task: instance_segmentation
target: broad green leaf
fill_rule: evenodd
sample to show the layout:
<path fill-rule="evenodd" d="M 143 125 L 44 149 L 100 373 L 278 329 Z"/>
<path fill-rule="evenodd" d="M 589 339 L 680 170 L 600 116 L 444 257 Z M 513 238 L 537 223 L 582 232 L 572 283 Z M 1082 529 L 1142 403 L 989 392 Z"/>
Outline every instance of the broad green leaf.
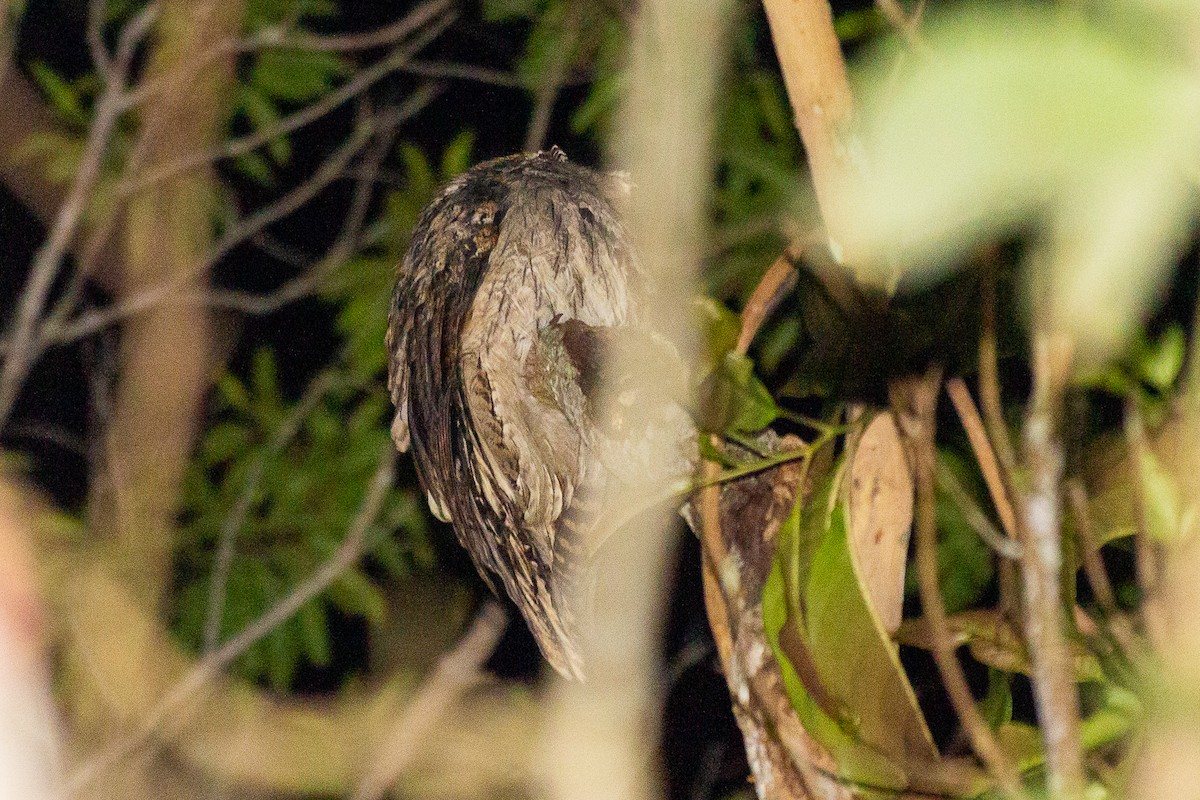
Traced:
<path fill-rule="evenodd" d="M 763 611 L 766 634 L 783 672 L 785 688 L 805 728 L 831 752 L 845 779 L 880 788 L 902 790 L 910 784 L 906 769 L 934 763 L 940 758 L 898 659 L 898 652 L 871 611 L 852 563 L 843 511 L 836 503 L 840 469 L 824 479 L 807 504 L 798 503 L 781 530 L 776 560 L 763 593 Z"/>
<path fill-rule="evenodd" d="M 704 413 L 704 427 L 712 431 L 756 432 L 766 427 L 778 417 L 779 410 L 770 392 L 753 373 L 753 362 L 746 356 L 730 351 L 720 361 L 707 382 L 708 388 L 704 393 L 707 403 Z"/>

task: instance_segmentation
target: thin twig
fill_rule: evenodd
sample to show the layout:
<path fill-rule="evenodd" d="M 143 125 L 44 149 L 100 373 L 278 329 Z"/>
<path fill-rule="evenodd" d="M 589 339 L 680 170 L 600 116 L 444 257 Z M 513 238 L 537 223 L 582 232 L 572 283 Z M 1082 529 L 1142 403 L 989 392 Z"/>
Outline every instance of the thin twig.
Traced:
<path fill-rule="evenodd" d="M 1003 411 L 998 362 L 998 291 L 995 258 L 990 255 L 983 268 L 981 292 L 982 318 L 979 347 L 979 387 L 983 417 L 990 440 L 1006 475 L 1011 475 L 1016 466 L 1016 457 Z"/>
<path fill-rule="evenodd" d="M 1016 540 L 1003 534 L 991 521 L 971 496 L 960 484 L 951 471 L 938 461 L 936 471 L 936 482 L 950 497 L 959 508 L 967 522 L 984 543 L 1005 559 L 1019 559 L 1021 552 L 1021 546 Z"/>
<path fill-rule="evenodd" d="M 525 137 L 523 148 L 527 153 L 539 150 L 544 146 L 554 105 L 565 79 L 566 72 L 578 38 L 583 6 L 582 0 L 571 0 L 567 5 L 559 34 L 559 41 L 543 76 L 543 80 L 536 93 L 533 113 Z"/>
<path fill-rule="evenodd" d="M 892 387 L 893 405 L 901 433 L 911 457 L 916 493 L 914 508 L 917 576 L 922 608 L 933 639 L 933 654 L 948 696 L 971 746 L 1000 788 L 1010 797 L 1023 797 L 1018 768 L 1005 754 L 978 709 L 957 656 L 939 586 L 937 554 L 936 503 L 934 488 L 936 456 L 935 443 L 937 397 L 941 375 L 941 368 L 934 368 L 921 379 L 894 383 Z"/>
<path fill-rule="evenodd" d="M 795 259 L 790 250 L 783 255 L 779 256 L 759 281 L 746 304 L 741 315 L 742 323 L 735 349 L 740 355 L 745 355 L 758 331 L 784 296 L 795 286 L 798 279 L 798 272 L 793 263 Z"/>
<path fill-rule="evenodd" d="M 206 292 L 178 295 L 179 289 L 186 286 L 189 278 L 210 268 L 236 246 L 258 234 L 267 226 L 289 214 L 314 196 L 322 188 L 343 175 L 347 164 L 370 140 L 372 134 L 376 132 L 377 122 L 364 125 L 320 166 L 310 179 L 271 204 L 246 217 L 222 236 L 208 257 L 192 271 L 183 273 L 115 304 L 80 315 L 69 321 L 46 327 L 41 337 L 45 346 L 64 344 L 98 332 L 132 315 L 170 299 L 224 307 L 251 313 L 268 313 L 314 290 L 326 275 L 317 269 L 293 279 L 268 295 L 249 295 L 237 292 Z M 411 95 L 390 120 L 385 120 L 384 128 L 409 118 L 427 105 L 438 93 L 439 87 L 427 86 Z"/>
<path fill-rule="evenodd" d="M 7 337 L 9 347 L 0 376 L 0 431 L 5 426 L 26 377 L 40 351 L 36 330 L 63 258 L 81 223 L 84 212 L 100 174 L 109 141 L 123 110 L 124 87 L 135 50 L 157 15 L 158 4 L 150 4 L 123 29 L 115 59 L 96 109 L 96 113 L 70 192 L 56 216 L 48 237 L 33 259 L 30 281 L 22 293 L 16 316 Z"/>
<path fill-rule="evenodd" d="M 507 614 L 495 600 L 488 600 L 478 614 L 469 629 L 452 651 L 442 656 L 434 672 L 428 676 L 386 736 L 375 758 L 354 794 L 355 800 L 380 800 L 410 766 L 435 723 L 446 715 L 454 703 L 483 678 L 483 665 L 494 650 L 507 624 Z"/>
<path fill-rule="evenodd" d="M 1083 797 L 1084 787 L 1078 693 L 1074 678 L 1074 661 L 1067 637 L 1061 590 L 1062 554 L 1061 503 L 1060 489 L 1064 462 L 1059 433 L 1063 397 L 1073 355 L 1073 343 L 1063 336 L 1038 331 L 1033 342 L 1033 391 L 1022 436 L 1028 487 L 1022 494 L 1020 521 L 1023 532 L 1022 582 L 1025 614 L 1024 629 L 1028 645 L 1037 715 L 1045 740 L 1048 792 L 1051 797 L 1075 800 Z"/>
<path fill-rule="evenodd" d="M 461 79 L 504 88 L 521 89 L 526 88 L 526 83 L 518 77 L 510 73 L 472 65 L 442 62 L 419 61 L 414 60 L 397 68 L 398 72 L 440 79 Z"/>
<path fill-rule="evenodd" d="M 281 453 L 298 433 L 311 412 L 333 386 L 338 375 L 337 369 L 331 367 L 324 370 L 311 382 L 300 400 L 277 429 L 274 435 L 247 471 L 241 492 L 225 520 L 219 536 L 216 556 L 210 582 L 203 640 L 202 652 L 206 654 L 217 649 L 226 600 L 226 591 L 234 556 L 237 536 L 244 524 L 257 495 L 268 462 Z"/>
<path fill-rule="evenodd" d="M 221 160 L 241 156 L 314 122 L 361 93 L 408 61 L 442 33 L 454 19 L 454 14 L 447 14 L 413 41 L 397 49 L 380 61 L 362 70 L 344 84 L 312 104 L 289 115 L 274 125 L 239 138 L 229 140 L 219 147 L 206 152 L 190 155 L 165 164 L 117 188 L 117 194 L 121 199 L 160 182 Z"/>
<path fill-rule="evenodd" d="M 1104 614 L 1113 637 L 1126 653 L 1131 655 L 1138 653 L 1137 639 L 1125 615 L 1117 605 L 1112 584 L 1101 555 L 1101 548 L 1092 525 L 1086 488 L 1081 478 L 1073 477 L 1065 482 L 1065 494 L 1075 522 L 1076 535 L 1080 545 L 1083 567 L 1097 603 Z"/>
<path fill-rule="evenodd" d="M 111 58 L 103 39 L 103 25 L 105 20 L 107 7 L 107 0 L 89 0 L 88 20 L 86 33 L 89 50 L 97 72 L 106 84 L 110 79 L 111 65 Z"/>
<path fill-rule="evenodd" d="M 150 742 L 173 714 L 179 711 L 185 702 L 192 699 L 247 649 L 293 615 L 307 602 L 322 592 L 361 556 L 365 548 L 367 531 L 378 516 L 394 478 L 396 454 L 390 444 L 381 453 L 378 466 L 343 541 L 324 564 L 270 609 L 219 648 L 198 661 L 144 716 L 134 731 L 118 739 L 75 771 L 66 781 L 62 794 L 65 799 L 79 795 L 106 771 Z"/>
<path fill-rule="evenodd" d="M 905 40 L 914 51 L 924 54 L 928 54 L 928 46 L 919 32 L 924 11 L 925 4 L 922 0 L 911 16 L 903 9 L 898 0 L 875 0 L 875 6 L 890 24 Z"/>
<path fill-rule="evenodd" d="M 1016 513 L 1011 502 L 1007 484 L 988 437 L 978 411 L 963 380 L 957 376 L 947 381 L 946 389 L 970 442 L 1002 526 L 1009 537 L 1016 540 L 1018 533 Z"/>
<path fill-rule="evenodd" d="M 399 20 L 371 31 L 356 34 L 322 35 L 303 33 L 288 33 L 280 30 L 272 29 L 252 38 L 247 44 L 254 49 L 262 47 L 277 47 L 326 52 L 345 52 L 375 48 L 390 45 L 406 37 L 420 27 L 453 10 L 451 0 L 426 0 Z"/>

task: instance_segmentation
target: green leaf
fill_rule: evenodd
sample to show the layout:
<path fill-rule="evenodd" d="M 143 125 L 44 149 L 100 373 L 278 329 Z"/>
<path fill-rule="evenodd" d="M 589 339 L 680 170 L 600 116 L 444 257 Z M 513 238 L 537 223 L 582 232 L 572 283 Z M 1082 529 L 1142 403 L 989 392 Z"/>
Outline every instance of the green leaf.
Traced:
<path fill-rule="evenodd" d="M 570 120 L 571 130 L 577 134 L 597 133 L 616 109 L 623 92 L 624 84 L 622 75 L 618 74 L 604 75 L 593 81 L 587 96 L 573 111 Z"/>
<path fill-rule="evenodd" d="M 471 166 L 471 155 L 475 140 L 475 133 L 470 130 L 463 130 L 443 150 L 441 162 L 441 176 L 443 180 L 448 180 L 463 172 Z"/>
<path fill-rule="evenodd" d="M 227 373 L 218 380 L 216 388 L 220 397 L 230 408 L 243 413 L 249 413 L 252 406 L 249 395 L 243 383 L 234 375 Z"/>
<path fill-rule="evenodd" d="M 829 749 L 845 779 L 885 789 L 904 790 L 910 783 L 905 771 L 934 763 L 940 758 L 899 660 L 897 650 L 870 609 L 853 566 L 843 512 L 837 504 L 837 490 L 841 469 L 825 477 L 809 502 L 798 501 L 779 535 L 777 557 L 763 594 L 763 611 L 766 634 L 783 672 L 785 688 L 806 730 Z M 796 647 L 785 647 L 788 637 L 805 645 L 798 660 Z"/>
<path fill-rule="evenodd" d="M 253 86 L 243 85 L 238 88 L 238 106 L 243 110 L 255 131 L 260 132 L 273 129 L 281 122 L 282 115 L 266 94 Z M 278 136 L 268 142 L 267 147 L 272 160 L 277 165 L 285 165 L 291 156 L 291 145 L 286 136 Z"/>
<path fill-rule="evenodd" d="M 1180 489 L 1175 478 L 1161 463 L 1149 447 L 1143 447 L 1138 470 L 1141 480 L 1147 533 L 1160 542 L 1171 543 L 1179 541 L 1183 528 L 1183 506 Z"/>
<path fill-rule="evenodd" d="M 1163 333 L 1156 342 L 1143 353 L 1138 366 L 1142 380 L 1159 392 L 1166 392 L 1173 386 L 1183 366 L 1186 349 L 1186 337 L 1182 328 L 1177 324 L 1172 324 Z"/>
<path fill-rule="evenodd" d="M 340 610 L 348 614 L 362 617 L 375 626 L 382 626 L 387 618 L 386 607 L 381 591 L 371 583 L 361 571 L 351 570 L 343 574 L 330 588 L 330 598 Z"/>
<path fill-rule="evenodd" d="M 988 673 L 988 686 L 987 693 L 979 704 L 979 712 L 991 728 L 995 730 L 1012 721 L 1013 702 L 1010 674 L 990 667 Z"/>
<path fill-rule="evenodd" d="M 276 183 L 274 171 L 265 158 L 256 153 L 246 153 L 236 157 L 233 161 L 234 165 L 237 170 L 260 186 L 265 187 L 273 187 Z"/>
<path fill-rule="evenodd" d="M 315 600 L 310 600 L 300 607 L 297 617 L 303 640 L 305 654 L 312 663 L 323 666 L 329 664 L 332 657 L 332 652 L 326 615 L 322 606 Z"/>
<path fill-rule="evenodd" d="M 338 56 L 330 53 L 304 50 L 263 50 L 254 66 L 250 78 L 251 85 L 266 97 L 290 103 L 300 103 L 314 100 L 329 90 L 337 80 L 350 73 L 349 65 Z"/>
<path fill-rule="evenodd" d="M 230 422 L 223 422 L 215 425 L 205 433 L 200 448 L 205 464 L 210 466 L 226 462 L 249 444 L 249 432 L 241 424 Z"/>
<path fill-rule="evenodd" d="M 753 362 L 746 356 L 730 351 L 721 360 L 708 380 L 706 390 L 701 393 L 706 398 L 703 425 L 706 430 L 718 432 L 756 432 L 765 428 L 779 416 L 779 410 L 769 390 L 753 373 Z"/>
<path fill-rule="evenodd" d="M 702 332 L 701 339 L 704 346 L 701 355 L 701 361 L 696 371 L 703 374 L 714 370 L 721 361 L 736 345 L 740 331 L 739 317 L 719 301 L 708 297 L 699 297 L 692 300 L 692 310 L 698 325 Z"/>
<path fill-rule="evenodd" d="M 84 108 L 81 96 L 76 86 L 64 79 L 45 63 L 40 61 L 33 61 L 28 64 L 31 76 L 41 90 L 56 113 L 70 124 L 85 127 L 89 124 L 90 116 Z"/>
<path fill-rule="evenodd" d="M 30 134 L 16 147 L 9 157 L 10 164 L 16 165 L 40 163 L 49 182 L 58 185 L 66 185 L 73 180 L 79 168 L 85 144 L 82 139 L 60 132 L 52 131 L 48 132 Z"/>

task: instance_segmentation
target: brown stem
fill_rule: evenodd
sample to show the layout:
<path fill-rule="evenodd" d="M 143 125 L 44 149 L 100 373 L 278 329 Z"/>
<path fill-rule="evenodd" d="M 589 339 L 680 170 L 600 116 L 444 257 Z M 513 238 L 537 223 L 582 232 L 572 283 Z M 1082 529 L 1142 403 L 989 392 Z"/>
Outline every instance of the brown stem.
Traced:
<path fill-rule="evenodd" d="M 1011 502 L 1007 484 L 978 412 L 971 398 L 969 391 L 961 378 L 955 377 L 947 381 L 947 392 L 966 432 L 1005 532 L 1011 539 L 1016 540 L 1018 528 L 1016 515 Z"/>
<path fill-rule="evenodd" d="M 436 668 L 425 680 L 410 703 L 388 732 L 376 758 L 354 794 L 354 800 L 379 800 L 410 766 L 429 731 L 459 698 L 482 678 L 483 665 L 497 645 L 507 623 L 507 615 L 498 603 L 490 600 L 484 606 L 455 648 L 440 659 Z"/>
<path fill-rule="evenodd" d="M 936 407 L 942 369 L 933 367 L 923 378 L 894 382 L 890 390 L 900 429 L 911 458 L 916 491 L 915 518 L 917 575 L 923 611 L 933 638 L 933 654 L 945 688 L 961 724 L 975 752 L 999 786 L 1011 797 L 1022 797 L 1018 770 L 1004 753 L 978 709 L 957 656 L 938 582 L 935 482 L 936 462 L 935 436 L 936 430 Z"/>
<path fill-rule="evenodd" d="M 989 256 L 989 261 L 983 266 L 982 293 L 982 321 L 979 348 L 979 386 L 982 410 L 988 434 L 1006 474 L 1010 476 L 1016 465 L 1016 457 L 1003 412 L 998 362 L 998 321 L 997 272 L 993 257 Z"/>
<path fill-rule="evenodd" d="M 1136 655 L 1139 651 L 1136 637 L 1125 615 L 1117 606 L 1113 587 L 1107 570 L 1102 560 L 1100 548 L 1093 529 L 1086 487 L 1080 478 L 1074 477 L 1065 481 L 1066 498 L 1075 522 L 1076 535 L 1079 541 L 1083 567 L 1097 602 L 1104 614 L 1113 638 L 1128 655 Z"/>

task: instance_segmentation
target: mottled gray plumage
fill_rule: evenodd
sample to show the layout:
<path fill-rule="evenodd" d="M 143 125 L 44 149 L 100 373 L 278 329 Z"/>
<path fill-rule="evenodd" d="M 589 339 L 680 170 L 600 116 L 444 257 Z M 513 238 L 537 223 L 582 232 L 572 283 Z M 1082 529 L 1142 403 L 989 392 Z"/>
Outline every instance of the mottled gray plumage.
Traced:
<path fill-rule="evenodd" d="M 600 430 L 591 416 L 596 354 L 604 337 L 636 323 L 643 275 L 611 201 L 619 187 L 613 178 L 571 163 L 557 150 L 507 157 L 478 165 L 450 183 L 420 217 L 399 273 L 388 325 L 389 382 L 396 413 L 391 432 L 400 451 L 410 449 L 434 514 L 451 523 L 482 575 L 496 575 L 522 612 L 547 659 L 563 674 L 580 678 L 583 669 L 575 641 L 574 580 L 579 560 L 571 551 L 590 522 L 587 499 L 602 481 Z"/>

